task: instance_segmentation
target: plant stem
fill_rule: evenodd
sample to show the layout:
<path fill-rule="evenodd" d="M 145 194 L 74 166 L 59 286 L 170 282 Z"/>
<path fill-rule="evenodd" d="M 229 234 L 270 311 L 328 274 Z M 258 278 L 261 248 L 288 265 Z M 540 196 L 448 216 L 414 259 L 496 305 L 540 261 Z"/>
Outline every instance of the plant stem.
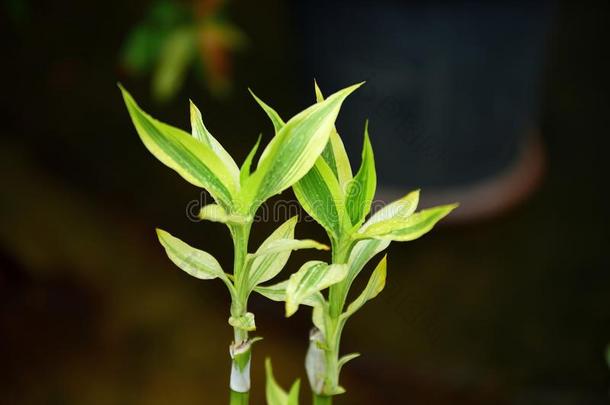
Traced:
<path fill-rule="evenodd" d="M 331 405 L 332 403 L 332 396 L 328 396 L 320 395 L 314 393 L 313 398 L 313 405 Z"/>
<path fill-rule="evenodd" d="M 240 328 L 234 327 L 234 341 L 232 345 L 232 358 L 230 392 L 230 405 L 247 405 L 249 400 L 250 372 L 251 350 L 248 340 L 248 332 Z M 233 270 L 235 290 L 235 294 L 232 298 L 231 311 L 231 317 L 238 318 L 242 316 L 247 312 L 248 289 L 247 291 L 248 275 L 245 268 L 249 236 L 251 223 L 241 225 L 236 225 L 231 227 L 231 232 L 234 244 L 234 266 Z M 240 392 L 234 390 L 235 387 L 243 387 L 244 391 L 239 389 Z"/>
<path fill-rule="evenodd" d="M 231 390 L 230 391 L 230 405 L 247 405 L 249 400 L 249 392 L 246 392 L 242 393 Z"/>
<path fill-rule="evenodd" d="M 342 325 L 339 317 L 343 311 L 344 301 L 344 293 L 343 292 L 346 287 L 344 281 L 330 287 L 329 294 L 329 304 L 328 311 L 325 315 L 325 332 L 324 341 L 326 348 L 324 352 L 324 392 L 333 392 L 339 385 L 339 369 L 338 364 L 339 360 L 340 340 L 342 329 Z M 344 264 L 348 261 L 352 245 L 351 241 L 347 240 L 332 240 L 332 264 Z M 314 404 L 329 404 L 333 401 L 331 396 L 314 393 Z"/>

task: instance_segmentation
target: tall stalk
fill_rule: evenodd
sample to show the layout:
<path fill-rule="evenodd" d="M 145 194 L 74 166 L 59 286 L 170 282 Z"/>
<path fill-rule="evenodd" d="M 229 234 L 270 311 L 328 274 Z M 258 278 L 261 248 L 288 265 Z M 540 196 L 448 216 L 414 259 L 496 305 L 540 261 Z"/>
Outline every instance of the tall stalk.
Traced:
<path fill-rule="evenodd" d="M 251 343 L 248 339 L 248 331 L 240 327 L 234 326 L 234 339 L 230 347 L 231 364 L 230 385 L 230 405 L 248 404 L 250 386 L 251 350 Z M 230 226 L 232 236 L 234 245 L 234 266 L 233 271 L 236 294 L 232 301 L 231 310 L 231 319 L 241 319 L 247 314 L 248 294 L 244 294 L 247 289 L 247 276 L 246 261 L 251 222 L 241 225 L 234 225 Z"/>
<path fill-rule="evenodd" d="M 346 306 L 346 302 L 350 288 L 365 266 L 374 256 L 386 249 L 391 241 L 410 241 L 418 238 L 432 229 L 435 224 L 451 212 L 457 205 L 446 205 L 415 212 L 419 199 L 419 190 L 409 193 L 404 197 L 386 206 L 365 220 L 370 211 L 376 188 L 376 173 L 373 152 L 369 137 L 367 121 L 365 125 L 361 166 L 354 175 L 339 134 L 334 129 L 326 147 L 309 173 L 292 187 L 295 195 L 307 213 L 326 230 L 332 245 L 332 262 L 323 272 L 312 269 L 300 270 L 283 283 L 277 284 L 273 295 L 267 291 L 260 292 L 269 298 L 277 300 L 283 290 L 287 316 L 292 315 L 301 304 L 313 307 L 312 320 L 314 327 L 311 332 L 305 362 L 307 374 L 312 391 L 314 404 L 331 404 L 333 396 L 346 392 L 339 382 L 340 373 L 344 364 L 360 355 L 356 353 L 341 356 L 340 349 L 341 335 L 348 319 L 367 302 L 379 294 L 385 286 L 387 262 L 385 256 L 375 267 L 364 290 Z M 316 84 L 315 89 L 318 103 L 326 102 Z M 321 292 L 328 288 L 327 299 Z"/>
<path fill-rule="evenodd" d="M 277 134 L 261 153 L 255 170 L 251 169 L 260 141 L 260 137 L 240 167 L 204 125 L 201 113 L 194 103 L 190 103 L 191 134 L 156 120 L 142 110 L 128 92 L 119 84 L 126 106 L 136 130 L 147 149 L 164 164 L 175 171 L 188 182 L 209 192 L 215 202 L 201 208 L 198 218 L 226 224 L 230 230 L 233 241 L 234 253 L 233 273 L 226 273 L 218 261 L 209 253 L 195 248 L 161 229 L 157 229 L 158 238 L 171 261 L 191 276 L 204 280 L 219 279 L 226 285 L 231 297 L 229 324 L 233 327 L 234 339 L 230 346 L 231 370 L 229 387 L 231 404 L 248 404 L 252 345 L 259 338 L 250 338 L 248 334 L 256 329 L 254 314 L 248 311 L 248 298 L 253 291 L 266 290 L 261 284 L 275 278 L 285 265 L 292 251 L 305 248 L 328 249 L 328 247 L 315 241 L 293 239 L 297 218 L 290 218 L 275 230 L 254 253 L 248 253 L 248 242 L 253 218 L 257 210 L 267 199 L 286 190 L 308 173 L 325 147 L 343 102 L 359 85 L 350 86 L 329 97 L 326 102 L 313 104 L 285 123 L 276 115 L 272 114 L 264 103 L 253 94 L 255 99 L 272 119 Z M 318 262 L 307 262 L 303 268 L 321 271 L 326 269 Z"/>

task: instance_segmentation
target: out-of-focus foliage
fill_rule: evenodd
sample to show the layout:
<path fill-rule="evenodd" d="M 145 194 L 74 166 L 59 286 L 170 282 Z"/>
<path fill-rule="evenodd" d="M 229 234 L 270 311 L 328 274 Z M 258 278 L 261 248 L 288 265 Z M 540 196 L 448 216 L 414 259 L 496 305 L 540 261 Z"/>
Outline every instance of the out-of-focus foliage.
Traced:
<path fill-rule="evenodd" d="M 159 101 L 166 101 L 173 97 L 183 85 L 189 70 L 193 70 L 198 77 L 202 78 L 208 90 L 216 96 L 221 96 L 231 89 L 232 53 L 243 48 L 246 42 L 246 36 L 228 20 L 225 10 L 226 0 L 192 0 L 186 3 L 174 0 L 156 0 L 150 7 L 142 21 L 135 25 L 125 40 L 121 56 L 121 63 L 128 73 L 135 76 L 143 76 L 150 75 L 152 95 Z"/>

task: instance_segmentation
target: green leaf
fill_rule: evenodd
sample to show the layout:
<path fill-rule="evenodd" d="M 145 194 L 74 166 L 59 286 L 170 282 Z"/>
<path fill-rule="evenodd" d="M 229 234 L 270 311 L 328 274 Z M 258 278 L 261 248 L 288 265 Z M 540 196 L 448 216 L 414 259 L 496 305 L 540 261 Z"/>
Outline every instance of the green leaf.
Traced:
<path fill-rule="evenodd" d="M 404 197 L 385 206 L 371 216 L 367 222 L 360 228 L 360 232 L 362 232 L 372 225 L 392 219 L 406 219 L 414 213 L 418 205 L 420 194 L 420 190 L 416 190 L 409 193 Z"/>
<path fill-rule="evenodd" d="M 290 316 L 296 312 L 300 304 L 311 295 L 339 282 L 344 279 L 347 273 L 347 265 L 343 264 L 335 264 L 329 265 L 320 261 L 308 261 L 298 271 L 290 276 L 286 289 L 286 316 Z"/>
<path fill-rule="evenodd" d="M 231 214 L 227 213 L 225 209 L 219 205 L 215 204 L 210 204 L 201 208 L 198 217 L 203 220 L 206 220 L 228 224 L 244 224 L 248 223 L 252 221 L 252 217 L 238 214 Z"/>
<path fill-rule="evenodd" d="M 254 314 L 250 312 L 246 312 L 246 313 L 238 317 L 230 316 L 228 323 L 233 327 L 247 331 L 252 331 L 256 330 Z"/>
<path fill-rule="evenodd" d="M 159 240 L 171 261 L 185 272 L 194 277 L 204 280 L 219 278 L 232 289 L 231 283 L 218 262 L 213 256 L 204 251 L 194 248 L 163 230 L 157 228 L 156 232 Z"/>
<path fill-rule="evenodd" d="M 279 239 L 273 241 L 253 255 L 253 259 L 264 256 L 271 255 L 282 252 L 313 248 L 320 250 L 329 250 L 328 246 L 311 239 L 298 240 L 296 239 Z"/>
<path fill-rule="evenodd" d="M 323 159 L 318 159 L 313 167 L 300 181 L 293 185 L 293 190 L 300 204 L 303 206 L 304 210 L 332 235 L 336 237 L 341 235 L 345 223 L 349 221 L 344 206 L 344 197 L 337 180 L 331 170 Z"/>
<path fill-rule="evenodd" d="M 255 156 L 261 141 L 262 135 L 259 135 L 256 143 L 247 156 L 242 165 L 239 176 L 240 178 L 240 183 L 242 186 L 250 175 L 251 170 L 251 166 L 254 156 Z"/>
<path fill-rule="evenodd" d="M 289 392 L 287 393 L 280 387 L 274 377 L 272 367 L 271 361 L 268 357 L 265 362 L 266 376 L 266 399 L 268 405 L 298 405 L 299 398 L 298 400 L 300 385 L 300 379 L 297 379 L 293 384 Z"/>
<path fill-rule="evenodd" d="M 328 249 L 326 246 L 314 241 L 308 240 L 293 240 L 295 227 L 298 220 L 298 216 L 294 216 L 277 228 L 260 246 L 254 254 L 248 255 L 249 275 L 249 289 L 250 291 L 257 285 L 273 278 L 283 269 L 288 260 L 292 250 L 302 249 L 307 248 Z"/>
<path fill-rule="evenodd" d="M 329 139 L 329 141 L 321 155 L 335 175 L 339 183 L 341 190 L 345 190 L 345 186 L 351 181 L 353 176 L 350 163 L 343 143 L 334 126 Z M 323 95 L 316 82 L 314 80 L 314 84 L 316 96 L 316 101 L 319 102 L 325 101 Z"/>
<path fill-rule="evenodd" d="M 459 205 L 457 204 L 451 204 L 423 210 L 412 215 L 406 218 L 394 217 L 368 226 L 364 232 L 360 231 L 355 236 L 359 238 L 372 238 L 399 241 L 410 241 L 420 237 L 432 229 L 436 223 L 446 216 Z"/>
<path fill-rule="evenodd" d="M 286 302 L 286 290 L 288 283 L 288 279 L 279 283 L 269 286 L 258 286 L 254 288 L 254 291 L 273 301 L 278 302 Z M 314 307 L 324 304 L 324 298 L 320 292 L 316 292 L 311 295 L 303 300 L 300 304 Z"/>
<path fill-rule="evenodd" d="M 273 195 L 278 194 L 298 181 L 309 171 L 324 148 L 327 142 L 332 128 L 341 106 L 346 97 L 361 85 L 357 84 L 342 90 L 332 95 L 324 102 L 315 104 L 295 116 L 286 123 L 268 145 L 263 153 L 265 158 L 261 160 L 257 169 L 245 182 L 246 201 L 252 209 Z"/>
<path fill-rule="evenodd" d="M 362 222 L 370 210 L 371 204 L 374 197 L 376 186 L 376 173 L 373 152 L 368 133 L 368 120 L 365 126 L 365 131 L 361 165 L 355 177 L 348 185 L 346 192 L 346 208 L 351 220 L 352 225 L 357 226 Z"/>
<path fill-rule="evenodd" d="M 190 116 L 192 131 L 192 136 L 202 142 L 212 150 L 224 164 L 227 171 L 231 174 L 233 181 L 239 185 L 240 171 L 234 160 L 229 154 L 207 129 L 204 124 L 202 119 L 202 115 L 200 111 L 194 103 L 190 100 Z"/>
<path fill-rule="evenodd" d="M 285 124 L 282 119 L 276 111 L 265 103 L 258 97 L 254 93 L 251 89 L 248 89 L 251 94 L 255 100 L 266 113 L 270 119 L 274 127 L 275 132 L 278 133 Z"/>
<path fill-rule="evenodd" d="M 338 365 L 337 366 L 338 370 L 338 374 L 340 374 L 342 367 L 348 362 L 358 357 L 360 357 L 361 353 L 351 353 L 341 357 L 338 361 Z"/>
<path fill-rule="evenodd" d="M 177 172 L 187 181 L 194 185 L 205 189 L 218 201 L 229 207 L 236 191 L 236 185 L 232 180 L 232 176 L 227 170 L 224 164 L 211 149 L 182 130 L 163 123 L 153 118 L 141 110 L 133 98 L 123 87 L 119 85 L 126 105 L 134 125 L 141 139 L 148 150 L 164 164 Z"/>
<path fill-rule="evenodd" d="M 154 72 L 152 78 L 152 88 L 153 94 L 157 100 L 165 101 L 174 96 L 183 84 L 187 69 L 193 59 L 197 54 L 195 30 L 188 26 L 184 26 L 176 29 L 170 32 L 163 42 Z"/>
<path fill-rule="evenodd" d="M 312 322 L 317 329 L 325 336 L 326 334 L 326 326 L 325 321 L 327 309 L 327 303 L 323 300 L 318 304 L 313 306 L 312 315 Z"/>
<path fill-rule="evenodd" d="M 339 308 L 343 308 L 345 302 L 350 288 L 353 282 L 368 262 L 379 253 L 387 248 L 391 242 L 390 240 L 367 239 L 357 242 L 350 254 L 348 261 L 348 274 L 340 285 L 337 286 L 337 295 L 339 302 L 335 304 Z"/>
<path fill-rule="evenodd" d="M 387 255 L 385 255 L 378 264 L 372 273 L 366 286 L 362 292 L 348 307 L 346 311 L 342 316 L 346 318 L 350 316 L 363 306 L 366 302 L 374 298 L 382 291 L 385 286 L 387 270 Z"/>

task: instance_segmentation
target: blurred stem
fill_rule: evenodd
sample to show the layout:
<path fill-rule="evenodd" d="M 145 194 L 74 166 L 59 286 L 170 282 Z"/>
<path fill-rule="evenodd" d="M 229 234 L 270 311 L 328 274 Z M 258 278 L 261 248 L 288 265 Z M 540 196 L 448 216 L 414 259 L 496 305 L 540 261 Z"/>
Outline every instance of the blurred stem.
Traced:
<path fill-rule="evenodd" d="M 231 390 L 230 391 L 230 405 L 247 405 L 249 401 L 249 392 L 242 393 Z"/>
<path fill-rule="evenodd" d="M 313 405 L 328 405 L 332 404 L 332 398 L 331 396 L 327 396 L 314 394 L 313 399 Z"/>

